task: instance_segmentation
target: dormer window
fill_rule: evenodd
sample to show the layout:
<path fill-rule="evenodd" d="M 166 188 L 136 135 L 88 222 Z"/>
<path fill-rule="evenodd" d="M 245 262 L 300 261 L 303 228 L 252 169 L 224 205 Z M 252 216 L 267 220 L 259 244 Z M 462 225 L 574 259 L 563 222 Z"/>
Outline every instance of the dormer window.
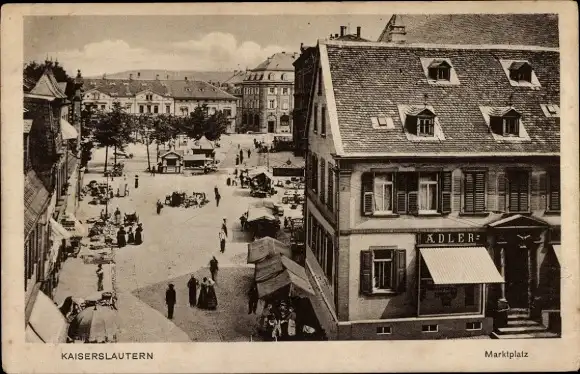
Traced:
<path fill-rule="evenodd" d="M 414 109 L 410 110 L 407 114 L 406 121 L 406 127 L 409 132 L 415 135 L 423 137 L 434 137 L 435 119 L 435 114 L 430 110 L 426 108 L 419 109 Z"/>
<path fill-rule="evenodd" d="M 450 81 L 451 75 L 451 65 L 444 60 L 435 59 L 428 67 L 428 72 L 429 78 L 434 80 L 441 81 L 439 80 L 446 81 Z"/>
<path fill-rule="evenodd" d="M 531 83 L 532 79 L 532 66 L 528 62 L 524 61 L 516 61 L 510 64 L 509 71 L 510 79 L 515 81 Z"/>
<path fill-rule="evenodd" d="M 504 109 L 495 110 L 490 113 L 490 126 L 493 133 L 506 137 L 520 137 L 520 130 L 519 132 L 520 125 L 520 121 L 521 115 L 515 109 L 511 108 L 506 110 Z"/>
<path fill-rule="evenodd" d="M 552 104 L 540 104 L 541 108 L 543 111 L 546 117 L 560 117 L 560 109 L 558 105 Z"/>

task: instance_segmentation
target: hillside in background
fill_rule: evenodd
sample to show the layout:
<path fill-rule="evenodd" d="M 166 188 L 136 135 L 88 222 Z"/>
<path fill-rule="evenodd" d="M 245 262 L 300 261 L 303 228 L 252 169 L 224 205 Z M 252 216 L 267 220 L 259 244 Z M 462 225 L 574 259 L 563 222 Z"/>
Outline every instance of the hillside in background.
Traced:
<path fill-rule="evenodd" d="M 148 69 L 146 70 L 132 70 L 116 73 L 106 75 L 107 78 L 112 79 L 128 79 L 131 73 L 134 79 L 142 79 L 149 80 L 155 79 L 158 74 L 160 80 L 182 80 L 186 77 L 190 80 L 213 81 L 223 82 L 234 75 L 234 71 L 176 71 L 166 70 Z M 88 78 L 102 78 L 102 76 L 93 76 Z M 140 77 L 138 78 L 138 73 L 140 73 Z"/>

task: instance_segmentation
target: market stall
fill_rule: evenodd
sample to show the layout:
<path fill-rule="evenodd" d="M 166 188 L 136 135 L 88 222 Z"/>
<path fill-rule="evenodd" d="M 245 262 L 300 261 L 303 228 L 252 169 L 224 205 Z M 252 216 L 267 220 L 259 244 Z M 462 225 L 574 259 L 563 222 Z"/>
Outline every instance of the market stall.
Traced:
<path fill-rule="evenodd" d="M 272 213 L 268 208 L 262 207 L 250 207 L 246 215 L 245 222 L 245 226 L 252 234 L 252 238 L 259 238 L 267 236 L 276 237 L 278 232 L 280 229 L 280 222 L 278 218 L 272 214 Z"/>
<path fill-rule="evenodd" d="M 274 254 L 282 254 L 288 257 L 291 257 L 291 252 L 289 247 L 283 243 L 273 238 L 266 236 L 248 244 L 248 252 L 247 263 L 255 263 L 260 261 L 264 259 L 269 255 Z"/>
<path fill-rule="evenodd" d="M 266 169 L 259 168 L 248 173 L 248 175 L 250 182 L 250 195 L 254 197 L 265 197 L 270 196 L 274 194 L 273 183 L 272 181 L 273 177 Z"/>
<path fill-rule="evenodd" d="M 76 343 L 116 343 L 118 334 L 117 313 L 114 306 L 99 302 L 85 308 L 74 318 L 69 327 L 68 332 L 68 336 Z"/>

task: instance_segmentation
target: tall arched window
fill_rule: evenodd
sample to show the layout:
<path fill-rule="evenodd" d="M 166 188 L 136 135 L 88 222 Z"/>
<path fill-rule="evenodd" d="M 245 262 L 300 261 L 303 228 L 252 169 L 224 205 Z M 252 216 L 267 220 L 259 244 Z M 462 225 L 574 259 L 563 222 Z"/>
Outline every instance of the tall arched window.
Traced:
<path fill-rule="evenodd" d="M 281 76 L 281 78 L 284 82 L 285 81 L 287 80 L 287 76 L 284 72 Z"/>

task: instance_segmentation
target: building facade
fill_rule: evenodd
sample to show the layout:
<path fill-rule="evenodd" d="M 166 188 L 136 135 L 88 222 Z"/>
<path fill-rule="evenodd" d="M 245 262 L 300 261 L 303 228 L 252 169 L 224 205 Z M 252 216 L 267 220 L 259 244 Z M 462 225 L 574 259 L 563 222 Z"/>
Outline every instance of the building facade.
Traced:
<path fill-rule="evenodd" d="M 244 80 L 246 76 L 246 71 L 241 71 L 235 70 L 233 76 L 228 79 L 221 85 L 224 90 L 237 98 L 236 105 L 235 132 L 239 132 L 242 128 L 242 117 L 243 89 L 242 85 Z"/>
<path fill-rule="evenodd" d="M 306 233 L 306 268 L 321 302 L 314 308 L 330 339 L 442 339 L 506 333 L 504 311 L 532 324 L 543 320 L 545 329 L 538 324 L 523 336 L 558 337 L 559 311 L 560 196 L 559 119 L 559 52 L 557 48 L 533 47 L 444 45 L 414 45 L 334 41 L 321 41 L 317 47 L 318 58 L 308 110 L 307 188 L 305 213 Z"/>
<path fill-rule="evenodd" d="M 187 116 L 200 106 L 207 105 L 209 109 L 209 115 L 213 114 L 217 111 L 222 111 L 229 119 L 229 124 L 227 132 L 234 132 L 237 106 L 237 98 L 221 89 L 202 81 L 189 80 L 186 76 L 185 80 L 162 80 L 158 79 L 152 80 L 134 79 L 131 75 L 128 79 L 84 79 L 83 106 L 91 106 L 104 111 L 110 110 L 114 102 L 119 102 L 127 113 L 138 115 L 142 114 L 157 115 L 164 114 L 168 115 Z"/>
<path fill-rule="evenodd" d="M 242 126 L 250 130 L 265 133 L 292 133 L 292 113 L 294 102 L 293 92 L 294 88 L 294 68 L 292 64 L 297 57 L 297 53 L 280 52 L 271 56 L 247 74 L 242 84 Z"/>
<path fill-rule="evenodd" d="M 80 142 L 80 84 L 75 83 L 75 96 L 70 101 L 65 94 L 64 85 L 57 81 L 49 66 L 38 81 L 24 87 L 24 129 L 23 134 L 24 164 L 24 245 L 26 318 L 28 318 L 35 304 L 37 294 L 41 292 L 51 297 L 57 284 L 61 263 L 64 259 L 64 249 L 69 233 L 61 224 L 64 219 L 73 219 L 78 204 L 79 180 L 82 176 L 78 168 L 78 146 Z"/>

